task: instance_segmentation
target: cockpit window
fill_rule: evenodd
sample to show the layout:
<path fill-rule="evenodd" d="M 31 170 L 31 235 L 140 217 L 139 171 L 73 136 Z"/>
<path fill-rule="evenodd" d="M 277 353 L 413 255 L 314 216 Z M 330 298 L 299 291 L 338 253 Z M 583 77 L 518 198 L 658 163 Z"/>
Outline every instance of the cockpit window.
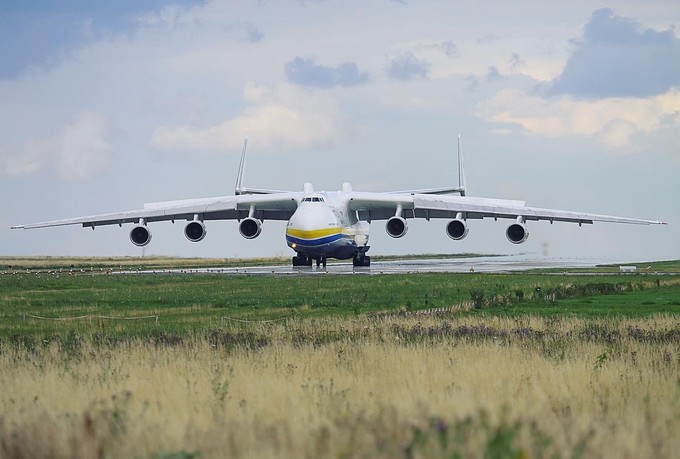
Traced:
<path fill-rule="evenodd" d="M 307 197 L 302 199 L 302 202 L 325 202 L 323 197 Z"/>

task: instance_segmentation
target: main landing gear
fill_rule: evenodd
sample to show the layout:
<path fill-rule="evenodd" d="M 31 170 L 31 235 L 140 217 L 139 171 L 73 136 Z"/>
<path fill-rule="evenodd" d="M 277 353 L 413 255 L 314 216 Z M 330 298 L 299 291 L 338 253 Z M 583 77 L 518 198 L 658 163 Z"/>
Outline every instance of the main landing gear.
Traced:
<path fill-rule="evenodd" d="M 327 256 L 321 256 L 313 258 L 304 254 L 299 254 L 292 258 L 292 267 L 311 267 L 315 260 L 317 269 L 321 267 L 326 268 L 327 264 Z M 370 267 L 370 257 L 366 255 L 363 253 L 358 254 L 352 259 L 354 267 Z"/>
<path fill-rule="evenodd" d="M 298 255 L 292 258 L 292 263 L 293 267 L 307 266 L 311 267 L 313 262 L 312 258 L 309 257 L 303 254 L 298 254 Z"/>
<path fill-rule="evenodd" d="M 360 253 L 353 258 L 353 266 L 356 267 L 369 267 L 370 265 L 370 256 L 365 255 L 364 253 Z"/>

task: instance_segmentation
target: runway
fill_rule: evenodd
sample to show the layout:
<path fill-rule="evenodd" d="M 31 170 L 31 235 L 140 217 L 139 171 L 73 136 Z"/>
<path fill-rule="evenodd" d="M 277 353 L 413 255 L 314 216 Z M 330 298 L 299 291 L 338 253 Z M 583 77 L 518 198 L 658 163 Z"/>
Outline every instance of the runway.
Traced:
<path fill-rule="evenodd" d="M 339 275 L 380 275 L 418 273 L 500 273 L 524 271 L 534 269 L 591 267 L 604 263 L 610 264 L 618 262 L 612 260 L 576 259 L 520 256 L 493 256 L 491 257 L 457 258 L 445 259 L 438 258 L 428 259 L 411 259 L 380 261 L 372 261 L 371 267 L 353 267 L 351 262 L 329 262 L 327 268 L 305 267 L 295 267 L 284 265 L 198 268 L 194 269 L 169 269 L 149 271 L 124 271 L 119 274 L 211 274 L 234 275 L 275 275 L 284 276 Z"/>

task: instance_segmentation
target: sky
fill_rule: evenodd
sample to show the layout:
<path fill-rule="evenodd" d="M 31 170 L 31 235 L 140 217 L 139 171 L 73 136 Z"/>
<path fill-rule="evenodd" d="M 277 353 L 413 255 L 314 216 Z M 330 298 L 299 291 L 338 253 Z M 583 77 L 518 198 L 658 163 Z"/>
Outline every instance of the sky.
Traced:
<path fill-rule="evenodd" d="M 246 186 L 300 191 L 305 181 L 319 190 L 338 190 L 346 180 L 361 191 L 385 191 L 457 185 L 456 138 L 462 135 L 469 195 L 524 200 L 531 206 L 669 221 L 669 226 L 592 225 L 528 222 L 529 240 L 520 246 L 509 244 L 504 235 L 508 221 L 470 221 L 468 238 L 454 242 L 445 235 L 445 221 L 409 221 L 409 234 L 398 240 L 385 235 L 384 222 L 371 223 L 370 254 L 493 253 L 640 261 L 680 258 L 680 34 L 680 5 L 674 0 L 562 1 L 525 0 L 433 1 L 267 1 L 168 1 L 4 0 L 0 5 L 0 208 L 0 255 L 251 257 L 294 255 L 285 243 L 285 222 L 265 222 L 260 238 L 243 240 L 235 222 L 209 222 L 206 240 L 194 244 L 184 239 L 182 222 L 152 224 L 153 240 L 145 249 L 132 246 L 127 236 L 132 226 L 9 230 L 12 225 L 140 208 L 148 202 L 232 194 L 244 136 L 250 139 Z"/>

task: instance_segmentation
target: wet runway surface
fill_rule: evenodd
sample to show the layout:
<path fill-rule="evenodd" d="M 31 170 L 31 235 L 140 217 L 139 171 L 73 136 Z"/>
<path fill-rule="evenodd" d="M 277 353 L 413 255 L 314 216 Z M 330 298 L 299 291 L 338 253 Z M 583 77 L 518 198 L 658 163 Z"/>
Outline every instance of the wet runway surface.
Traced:
<path fill-rule="evenodd" d="M 617 263 L 611 260 L 577 259 L 518 256 L 497 256 L 492 257 L 457 258 L 445 259 L 410 259 L 382 261 L 372 261 L 370 267 L 353 267 L 351 262 L 330 262 L 326 268 L 306 267 L 294 267 L 285 265 L 199 268 L 195 269 L 171 269 L 147 271 L 124 272 L 124 274 L 134 273 L 139 274 L 211 274 L 234 275 L 280 275 L 284 276 L 315 275 L 373 275 L 419 273 L 467 273 L 471 272 L 498 273 L 521 271 L 536 269 L 591 267 L 603 263 Z"/>

